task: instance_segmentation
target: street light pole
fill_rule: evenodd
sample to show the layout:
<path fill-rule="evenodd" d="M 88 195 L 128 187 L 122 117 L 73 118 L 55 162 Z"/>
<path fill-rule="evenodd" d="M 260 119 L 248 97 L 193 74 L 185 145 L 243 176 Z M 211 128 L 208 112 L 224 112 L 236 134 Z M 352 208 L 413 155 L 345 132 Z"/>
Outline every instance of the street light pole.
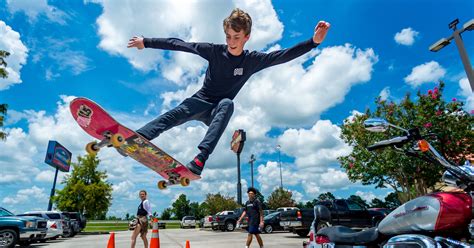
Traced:
<path fill-rule="evenodd" d="M 251 166 L 251 184 L 253 188 L 254 186 L 254 177 L 253 164 L 256 160 L 255 155 L 253 154 L 251 154 L 251 157 L 249 162 Z"/>
<path fill-rule="evenodd" d="M 443 38 L 438 41 L 429 47 L 430 51 L 435 52 L 440 50 L 449 44 L 452 39 L 454 39 L 460 55 L 469 83 L 470 81 L 471 91 L 474 91 L 474 72 L 470 63 L 464 44 L 462 40 L 461 33 L 467 30 L 469 31 L 474 30 L 474 18 L 464 24 L 462 29 L 457 29 L 456 25 L 460 22 L 457 18 L 449 24 L 449 28 L 454 30 L 453 34 L 448 38 Z"/>
<path fill-rule="evenodd" d="M 277 148 L 278 152 L 278 159 L 279 163 L 280 175 L 281 187 L 283 190 L 282 175 L 281 160 L 281 154 L 280 149 L 281 151 L 281 146 L 278 144 L 276 148 Z"/>

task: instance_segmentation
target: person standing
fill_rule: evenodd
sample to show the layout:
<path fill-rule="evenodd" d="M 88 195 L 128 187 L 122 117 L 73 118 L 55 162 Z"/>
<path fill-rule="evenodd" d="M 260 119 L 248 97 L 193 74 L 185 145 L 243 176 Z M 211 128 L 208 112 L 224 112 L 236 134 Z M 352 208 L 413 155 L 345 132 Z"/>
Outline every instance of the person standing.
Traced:
<path fill-rule="evenodd" d="M 242 218 L 244 218 L 246 214 L 249 218 L 248 223 L 248 235 L 246 243 L 246 248 L 250 247 L 254 234 L 259 244 L 260 248 L 264 247 L 262 238 L 260 236 L 261 231 L 264 225 L 264 216 L 263 212 L 262 203 L 256 198 L 257 191 L 254 187 L 249 187 L 247 192 L 249 199 L 245 204 L 243 213 L 238 220 L 237 225 L 239 226 L 241 222 Z"/>
<path fill-rule="evenodd" d="M 148 241 L 146 236 L 148 231 L 148 217 L 152 218 L 151 208 L 150 204 L 147 198 L 147 193 L 144 189 L 139 192 L 139 196 L 141 200 L 141 202 L 139 206 L 138 205 L 137 216 L 137 223 L 135 228 L 132 234 L 131 241 L 131 248 L 135 248 L 136 240 L 136 239 L 139 233 L 142 240 L 143 240 L 144 246 L 146 248 L 148 248 Z"/>

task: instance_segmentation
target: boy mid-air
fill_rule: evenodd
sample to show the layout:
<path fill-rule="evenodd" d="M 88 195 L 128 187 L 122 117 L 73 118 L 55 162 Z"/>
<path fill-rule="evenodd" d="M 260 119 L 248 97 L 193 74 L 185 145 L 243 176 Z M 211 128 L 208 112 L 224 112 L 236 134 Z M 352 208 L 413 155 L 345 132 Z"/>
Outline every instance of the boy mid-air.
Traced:
<path fill-rule="evenodd" d="M 156 138 L 163 132 L 173 127 L 191 120 L 198 120 L 207 125 L 208 129 L 204 138 L 198 146 L 200 152 L 186 165 L 195 175 L 200 175 L 209 156 L 215 148 L 233 113 L 233 100 L 248 79 L 255 73 L 268 67 L 284 63 L 294 59 L 308 52 L 322 43 L 330 26 L 326 21 L 319 21 L 315 28 L 313 37 L 290 48 L 266 53 L 244 50 L 244 46 L 250 37 L 252 21 L 248 13 L 236 8 L 231 13 L 223 22 L 223 26 L 226 37 L 226 44 L 199 43 L 185 42 L 176 38 L 148 38 L 134 37 L 130 39 L 127 47 L 140 49 L 147 48 L 181 51 L 197 54 L 209 62 L 203 85 L 200 90 L 173 109 L 163 114 L 136 131 L 149 140 Z"/>

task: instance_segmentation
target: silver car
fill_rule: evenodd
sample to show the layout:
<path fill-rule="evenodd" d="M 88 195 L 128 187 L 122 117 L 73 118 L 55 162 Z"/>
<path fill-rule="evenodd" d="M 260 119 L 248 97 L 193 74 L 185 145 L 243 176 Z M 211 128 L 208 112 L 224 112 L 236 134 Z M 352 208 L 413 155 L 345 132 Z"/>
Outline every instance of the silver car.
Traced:
<path fill-rule="evenodd" d="M 64 232 L 65 222 L 64 218 L 60 212 L 54 211 L 31 211 L 23 214 L 18 215 L 21 216 L 34 216 L 41 217 L 47 219 L 47 229 L 48 227 L 47 233 L 45 239 L 55 239 L 59 237 L 60 236 L 64 236 Z"/>

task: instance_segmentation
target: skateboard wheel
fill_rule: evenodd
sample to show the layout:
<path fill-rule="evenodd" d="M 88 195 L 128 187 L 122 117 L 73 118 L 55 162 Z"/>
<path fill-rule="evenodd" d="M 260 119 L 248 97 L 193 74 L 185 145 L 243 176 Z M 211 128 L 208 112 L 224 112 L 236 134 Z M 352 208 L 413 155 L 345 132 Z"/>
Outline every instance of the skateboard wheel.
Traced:
<path fill-rule="evenodd" d="M 157 183 L 159 189 L 162 190 L 167 188 L 166 183 L 166 181 L 159 181 L 158 184 Z"/>
<path fill-rule="evenodd" d="M 188 186 L 190 184 L 190 180 L 188 178 L 182 177 L 180 180 L 180 184 L 183 186 Z"/>
<path fill-rule="evenodd" d="M 97 142 L 94 141 L 89 143 L 86 146 L 86 152 L 90 155 L 97 155 L 98 151 L 99 153 L 100 148 L 98 147 L 97 146 Z"/>
<path fill-rule="evenodd" d="M 125 141 L 124 137 L 120 134 L 115 134 L 113 135 L 112 135 L 111 139 L 111 143 L 113 147 L 120 147 Z"/>

